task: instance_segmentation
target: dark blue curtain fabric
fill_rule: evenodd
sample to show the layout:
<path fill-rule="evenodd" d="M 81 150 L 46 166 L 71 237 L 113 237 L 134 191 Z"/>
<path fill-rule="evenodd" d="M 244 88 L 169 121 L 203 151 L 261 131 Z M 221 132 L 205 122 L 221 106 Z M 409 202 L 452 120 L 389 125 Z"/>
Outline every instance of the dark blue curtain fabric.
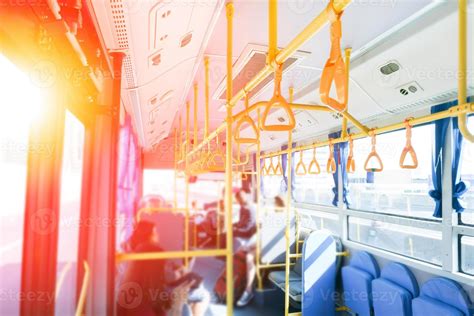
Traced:
<path fill-rule="evenodd" d="M 462 199 L 463 194 L 469 190 L 469 186 L 461 180 L 461 176 L 460 172 L 461 168 L 461 164 L 463 137 L 459 129 L 458 123 L 458 119 L 454 117 L 453 122 L 453 149 L 452 172 L 452 206 L 454 210 L 458 213 L 464 212 L 465 207 L 465 203 Z"/>
<path fill-rule="evenodd" d="M 335 186 L 332 189 L 334 196 L 332 204 L 337 207 L 339 199 L 339 184 L 338 180 L 340 171 L 342 172 L 343 194 L 343 203 L 349 208 L 348 191 L 348 176 L 346 170 L 346 166 L 348 151 L 348 143 L 339 143 L 334 145 L 334 155 L 336 162 L 336 171 L 333 175 L 333 178 Z M 334 138 L 338 138 L 342 135 L 340 131 L 327 135 L 330 139 Z"/>
<path fill-rule="evenodd" d="M 450 120 L 449 118 L 434 121 L 435 129 L 435 138 L 433 146 L 432 155 L 432 171 L 433 187 L 434 189 L 429 191 L 429 195 L 436 202 L 435 209 L 433 215 L 434 217 L 441 218 L 442 216 L 442 181 L 443 159 L 443 154 L 445 146 L 446 135 Z M 431 108 L 431 113 L 435 113 L 443 111 L 447 109 L 454 104 L 451 103 L 447 103 L 445 104 L 438 105 Z"/>
<path fill-rule="evenodd" d="M 280 192 L 283 193 L 287 192 L 288 185 L 287 168 L 287 154 L 282 154 L 282 162 L 283 178 L 281 183 Z M 292 180 L 291 187 L 292 196 L 293 198 L 295 187 L 295 172 L 294 155 L 295 153 L 293 151 L 291 162 L 292 162 L 290 167 L 291 169 L 291 176 Z M 285 145 L 281 147 L 281 150 L 286 150 L 289 146 Z M 293 146 L 294 148 L 294 143 Z"/>

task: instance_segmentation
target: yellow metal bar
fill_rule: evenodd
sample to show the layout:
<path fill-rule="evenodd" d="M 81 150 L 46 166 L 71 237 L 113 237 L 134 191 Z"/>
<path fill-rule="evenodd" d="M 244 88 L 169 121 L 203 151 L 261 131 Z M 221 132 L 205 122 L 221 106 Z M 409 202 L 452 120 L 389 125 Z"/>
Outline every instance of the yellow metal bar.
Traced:
<path fill-rule="evenodd" d="M 458 104 L 463 104 L 467 102 L 467 11 L 468 9 L 467 4 L 467 0 L 459 0 L 459 6 L 458 10 L 459 14 L 459 35 L 458 42 L 459 47 L 458 52 L 459 55 L 458 68 L 459 77 L 458 82 Z M 471 142 L 474 142 L 474 136 L 469 130 L 467 124 L 467 113 L 463 113 L 458 116 L 458 123 L 460 131 L 464 138 Z"/>
<path fill-rule="evenodd" d="M 444 111 L 416 118 L 410 119 L 410 125 L 415 126 L 450 117 L 455 117 L 463 113 L 474 112 L 474 103 L 467 103 L 459 106 L 457 105 L 450 108 Z M 405 122 L 398 123 L 392 124 L 384 127 L 371 129 L 376 135 L 405 128 Z M 293 148 L 292 152 L 297 152 L 304 150 L 327 146 L 329 145 L 329 140 L 325 140 L 314 144 L 304 145 Z M 264 159 L 274 157 L 283 153 L 287 153 L 287 150 L 278 151 L 261 155 L 261 159 Z M 348 136 L 343 138 L 343 137 L 331 139 L 332 144 L 350 141 Z M 366 133 L 360 132 L 362 133 L 353 134 L 352 137 L 353 140 L 367 137 Z"/>
<path fill-rule="evenodd" d="M 261 215 L 261 203 L 260 199 L 261 193 L 261 167 L 260 154 L 261 150 L 260 135 L 260 129 L 257 129 L 257 141 L 256 160 L 255 158 L 256 166 L 255 165 L 256 173 L 256 181 L 257 185 L 256 192 L 257 192 L 256 197 L 256 239 L 256 256 L 255 254 L 256 266 L 257 288 L 262 291 L 263 288 L 263 278 L 260 269 L 262 268 L 261 261 L 261 233 L 260 229 Z M 257 122 L 260 122 L 260 109 L 257 109 Z"/>
<path fill-rule="evenodd" d="M 88 286 L 90 278 L 90 269 L 88 264 L 85 260 L 84 263 L 84 276 L 80 294 L 77 305 L 75 316 L 79 316 L 83 315 Z"/>
<path fill-rule="evenodd" d="M 194 85 L 194 115 L 193 126 L 194 130 L 193 137 L 194 135 L 193 144 L 193 148 L 196 148 L 198 144 L 198 122 L 197 124 L 198 118 L 197 114 L 198 110 L 198 86 L 196 82 Z"/>
<path fill-rule="evenodd" d="M 302 314 L 302 312 L 293 312 L 288 314 L 290 316 L 301 316 Z"/>
<path fill-rule="evenodd" d="M 274 63 L 276 55 L 278 50 L 277 46 L 278 36 L 278 4 L 277 0 L 269 0 L 269 18 L 268 22 L 269 22 L 268 26 L 269 32 L 269 43 L 268 54 L 267 59 L 268 57 L 267 63 L 271 65 Z"/>
<path fill-rule="evenodd" d="M 302 258 L 302 254 L 290 254 L 289 256 L 291 259 Z"/>
<path fill-rule="evenodd" d="M 280 267 L 285 267 L 286 265 L 286 263 L 277 263 L 273 264 L 260 264 L 260 269 L 268 269 Z M 296 264 L 294 263 L 290 263 L 290 266 Z"/>
<path fill-rule="evenodd" d="M 186 132 L 185 167 L 185 219 L 184 246 L 186 253 L 189 249 L 189 173 L 188 175 L 190 165 L 189 164 L 189 157 L 187 154 L 190 150 L 190 105 L 189 100 L 186 104 Z M 185 266 L 188 267 L 188 259 L 186 256 L 185 261 Z"/>
<path fill-rule="evenodd" d="M 226 127 L 226 145 L 225 168 L 225 202 L 226 224 L 226 290 L 227 316 L 231 316 L 233 313 L 234 291 L 233 286 L 233 280 L 234 276 L 233 271 L 233 234 L 232 189 L 232 121 L 232 105 L 229 103 L 232 97 L 233 85 L 232 67 L 233 41 L 233 22 L 234 8 L 233 1 L 229 1 L 226 5 L 227 25 L 227 58 L 226 62 L 227 70 L 227 93 L 226 98 L 227 102 L 226 107 L 227 112 Z"/>
<path fill-rule="evenodd" d="M 346 100 L 348 100 L 349 89 L 350 77 L 349 73 L 350 69 L 350 62 L 351 48 L 346 48 L 345 51 L 345 65 L 347 77 L 346 84 Z M 348 120 L 347 116 L 344 116 L 342 122 L 342 137 L 346 137 L 347 135 L 347 126 Z M 347 113 L 347 108 L 343 111 Z"/>
<path fill-rule="evenodd" d="M 289 282 L 290 266 L 290 262 L 291 254 L 290 256 L 291 246 L 290 240 L 291 224 L 291 219 L 290 215 L 291 211 L 292 191 L 292 150 L 293 146 L 292 141 L 292 130 L 288 131 L 287 154 L 287 162 L 286 166 L 287 178 L 287 189 L 286 218 L 285 237 L 286 243 L 285 266 L 285 315 L 287 316 L 289 313 L 290 304 L 289 297 Z M 293 87 L 290 87 L 289 92 L 289 100 L 291 104 L 293 101 L 293 97 L 294 91 Z"/>
<path fill-rule="evenodd" d="M 177 169 L 178 151 L 178 132 L 176 128 L 173 130 L 175 131 L 175 135 L 174 157 L 174 200 L 173 205 L 175 210 L 178 206 L 177 197 L 177 181 L 178 173 Z"/>
<path fill-rule="evenodd" d="M 182 117 L 180 114 L 178 124 L 178 137 L 179 155 L 179 160 L 184 159 L 183 154 L 183 148 L 182 131 Z M 178 165 L 180 162 L 181 161 L 178 161 Z"/>
<path fill-rule="evenodd" d="M 209 57 L 207 56 L 205 57 L 204 58 L 205 78 L 205 121 L 204 134 L 204 138 L 208 138 L 207 137 L 209 133 Z"/>
<path fill-rule="evenodd" d="M 308 40 L 325 26 L 334 14 L 333 11 L 338 13 L 344 10 L 353 0 L 340 0 L 334 1 L 333 5 L 329 4 L 327 8 L 321 12 L 318 16 L 309 23 L 304 30 L 297 35 L 287 46 L 277 53 L 275 60 L 277 64 L 282 64 L 290 57 Z M 272 66 L 267 64 L 264 68 L 251 79 L 244 87 L 244 88 L 234 95 L 230 102 L 231 106 L 233 106 L 244 97 L 246 91 L 251 91 L 269 75 L 273 72 Z"/>
<path fill-rule="evenodd" d="M 118 253 L 116 256 L 116 261 L 119 262 L 131 261 L 146 260 L 171 259 L 176 259 L 183 258 L 188 259 L 194 257 L 214 257 L 225 256 L 227 253 L 225 249 L 213 249 L 211 250 L 204 250 L 182 251 L 173 251 L 153 252 L 131 253 Z"/>

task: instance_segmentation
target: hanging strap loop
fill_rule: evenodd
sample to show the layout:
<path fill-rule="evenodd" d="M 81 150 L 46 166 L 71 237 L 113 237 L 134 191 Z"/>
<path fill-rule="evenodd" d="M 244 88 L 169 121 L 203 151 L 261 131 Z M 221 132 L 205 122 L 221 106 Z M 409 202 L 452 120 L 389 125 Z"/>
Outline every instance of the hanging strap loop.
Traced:
<path fill-rule="evenodd" d="M 320 82 L 320 97 L 322 102 L 334 110 L 339 112 L 343 112 L 347 106 L 348 93 L 347 80 L 348 73 L 341 53 L 341 44 L 342 30 L 341 17 L 343 12 L 337 14 L 334 9 L 331 12 L 331 24 L 330 28 L 331 46 L 330 55 L 323 70 Z M 331 98 L 330 93 L 331 87 L 334 82 L 338 99 Z"/>
<path fill-rule="evenodd" d="M 316 157 L 316 147 L 314 147 L 313 150 L 313 157 L 308 169 L 308 173 L 313 175 L 317 175 L 321 173 L 321 169 Z"/>
<path fill-rule="evenodd" d="M 267 131 L 290 131 L 294 129 L 296 125 L 296 121 L 293 112 L 289 103 L 282 97 L 281 93 L 281 89 L 282 71 L 283 65 L 279 63 L 275 70 L 274 89 L 274 94 L 271 100 L 267 104 L 264 110 L 263 115 L 261 119 L 260 126 L 262 130 Z M 285 111 L 288 118 L 288 123 L 285 125 L 277 124 L 279 125 L 267 125 L 267 119 L 270 113 L 273 108 L 281 108 Z"/>
<path fill-rule="evenodd" d="M 368 172 L 379 172 L 383 171 L 383 163 L 380 157 L 376 151 L 376 135 L 374 131 L 371 131 L 370 134 L 372 138 L 372 149 L 367 158 L 364 165 L 364 169 Z M 378 164 L 378 167 L 370 168 L 368 167 L 369 163 L 369 161 L 374 157 Z"/>
<path fill-rule="evenodd" d="M 301 149 L 300 154 L 300 158 L 295 171 L 296 175 L 303 176 L 307 174 L 307 169 L 304 163 L 303 158 L 303 152 Z"/>
<path fill-rule="evenodd" d="M 247 92 L 245 90 L 245 112 L 243 116 L 238 120 L 234 129 L 234 139 L 237 144 L 258 144 L 258 133 L 256 124 L 250 116 L 248 112 L 249 104 L 249 100 Z M 240 135 L 242 127 L 246 124 L 249 126 L 252 132 L 253 137 L 241 137 Z"/>
<path fill-rule="evenodd" d="M 417 155 L 413 147 L 411 142 L 412 132 L 412 127 L 409 121 L 413 118 L 409 118 L 405 120 L 406 132 L 406 144 L 404 148 L 400 157 L 399 164 L 402 169 L 416 169 L 418 166 L 418 162 Z M 413 164 L 406 164 L 405 161 L 407 154 L 410 154 L 411 158 L 412 158 Z"/>
<path fill-rule="evenodd" d="M 330 138 L 329 143 L 329 157 L 327 163 L 326 169 L 327 173 L 331 173 L 332 174 L 336 173 L 337 169 L 337 167 L 334 155 L 334 146 L 332 141 Z"/>
<path fill-rule="evenodd" d="M 353 136 L 351 133 L 349 136 L 349 152 L 347 160 L 346 168 L 346 172 L 351 174 L 355 172 L 355 162 L 353 152 Z"/>

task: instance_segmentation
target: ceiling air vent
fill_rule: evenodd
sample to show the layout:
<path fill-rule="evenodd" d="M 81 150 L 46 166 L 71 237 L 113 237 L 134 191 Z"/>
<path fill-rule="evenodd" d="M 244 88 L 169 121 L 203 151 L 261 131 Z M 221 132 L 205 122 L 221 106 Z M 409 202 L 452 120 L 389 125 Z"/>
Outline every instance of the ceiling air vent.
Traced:
<path fill-rule="evenodd" d="M 238 91 L 242 90 L 252 77 L 253 77 L 265 67 L 268 47 L 260 45 L 250 44 L 249 43 L 243 51 L 234 65 L 233 91 L 232 95 L 235 95 Z M 298 51 L 283 64 L 283 74 L 290 69 L 309 54 L 308 52 Z M 251 98 L 257 95 L 268 85 L 273 81 L 274 75 L 270 74 L 257 85 L 248 95 Z M 218 100 L 226 100 L 226 78 L 224 75 L 212 98 Z"/>
<path fill-rule="evenodd" d="M 384 75 L 389 75 L 401 69 L 400 64 L 397 63 L 399 62 L 393 61 L 390 62 L 380 67 L 380 72 Z"/>
<path fill-rule="evenodd" d="M 182 48 L 186 46 L 191 42 L 192 38 L 192 32 L 190 32 L 188 33 L 181 38 L 180 43 L 180 47 Z"/>

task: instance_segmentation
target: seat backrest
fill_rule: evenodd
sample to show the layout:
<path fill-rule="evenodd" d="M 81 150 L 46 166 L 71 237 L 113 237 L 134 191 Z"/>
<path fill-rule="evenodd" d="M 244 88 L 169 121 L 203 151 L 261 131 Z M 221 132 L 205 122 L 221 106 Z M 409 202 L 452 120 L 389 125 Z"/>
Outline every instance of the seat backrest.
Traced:
<path fill-rule="evenodd" d="M 423 307 L 424 307 L 426 312 L 426 306 L 430 305 L 437 306 L 445 305 L 448 309 L 450 307 L 455 309 L 462 313 L 462 315 L 469 316 L 471 315 L 471 303 L 469 298 L 464 289 L 456 282 L 450 279 L 439 277 L 431 279 L 424 283 L 421 289 L 420 300 L 425 300 Z"/>
<path fill-rule="evenodd" d="M 265 264 L 270 263 L 285 263 L 286 245 L 285 239 L 286 217 L 286 212 L 275 212 L 269 211 L 261 216 L 260 236 L 261 246 L 261 262 Z M 295 249 L 296 229 L 296 222 L 294 214 L 293 212 L 290 219 L 291 223 L 290 228 L 290 239 L 291 251 L 293 254 Z"/>
<path fill-rule="evenodd" d="M 341 269 L 344 303 L 352 312 L 356 313 L 360 316 L 371 316 L 373 307 L 372 298 L 372 280 L 378 278 L 380 273 L 379 267 L 376 261 L 372 255 L 364 251 L 360 251 L 353 254 L 349 263 L 349 265 L 345 266 Z"/>
<path fill-rule="evenodd" d="M 389 316 L 393 315 L 406 316 L 412 316 L 412 300 L 420 293 L 416 279 L 411 271 L 403 264 L 393 262 L 386 265 L 382 270 L 380 278 L 374 279 L 372 282 L 372 296 L 375 315 L 380 316 Z"/>
<path fill-rule="evenodd" d="M 328 316 L 335 315 L 335 287 L 337 271 L 337 253 L 343 250 L 339 248 L 340 243 L 336 242 L 337 237 L 332 236 L 331 232 L 324 230 L 312 231 L 305 241 L 303 248 L 302 269 L 303 283 L 302 306 L 302 313 L 305 315 L 326 315 Z"/>

